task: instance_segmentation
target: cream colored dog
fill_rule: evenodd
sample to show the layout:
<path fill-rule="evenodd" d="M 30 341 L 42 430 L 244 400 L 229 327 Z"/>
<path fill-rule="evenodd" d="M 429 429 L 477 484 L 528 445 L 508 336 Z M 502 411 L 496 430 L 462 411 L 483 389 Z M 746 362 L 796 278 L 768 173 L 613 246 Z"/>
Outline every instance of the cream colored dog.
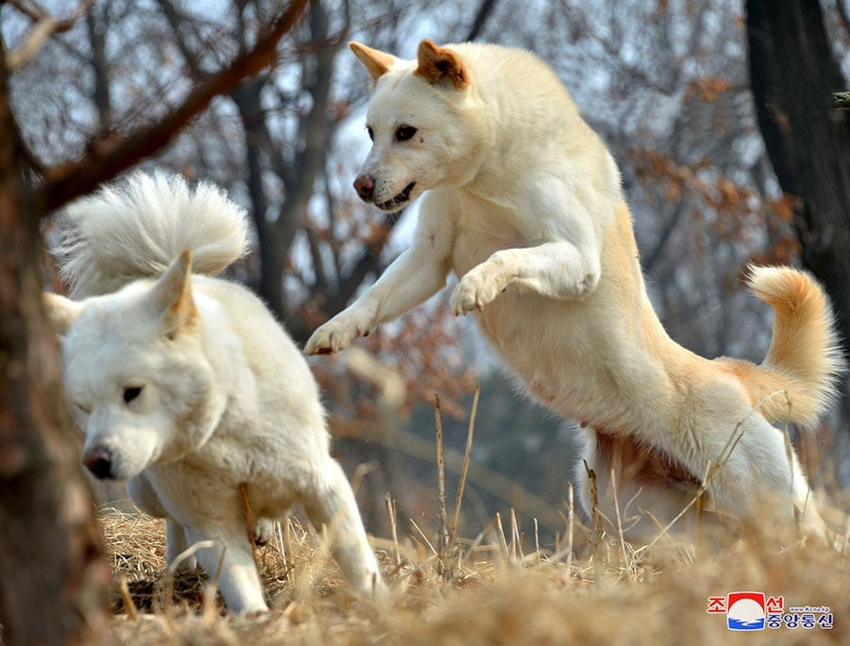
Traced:
<path fill-rule="evenodd" d="M 820 519 L 807 503 L 808 485 L 795 456 L 787 454 L 784 434 L 770 423 L 814 424 L 833 396 L 840 360 L 827 297 L 809 275 L 789 268 L 751 268 L 750 283 L 755 295 L 775 307 L 774 337 L 767 359 L 759 366 L 733 359 L 706 360 L 679 346 L 667 335 L 647 298 L 631 223 L 616 164 L 600 139 L 585 123 L 554 72 L 530 53 L 491 45 L 461 44 L 438 47 L 426 39 L 420 44 L 417 61 L 404 61 L 354 42 L 350 46 L 375 83 L 366 123 L 373 146 L 354 185 L 361 197 L 384 211 L 395 211 L 425 192 L 412 244 L 356 303 L 319 328 L 307 343 L 307 353 L 334 352 L 427 299 L 444 286 L 450 270 L 460 278 L 450 302 L 456 316 L 474 311 L 483 334 L 537 400 L 564 416 L 580 421 L 587 431 L 586 460 L 599 479 L 599 502 L 604 513 L 613 519 L 616 502 L 668 522 L 692 501 L 713 465 L 707 484 L 709 508 L 741 518 L 752 517 L 761 501 L 770 499 L 787 519 L 805 510 L 809 530 L 820 532 Z M 627 532 L 633 539 L 646 540 L 658 530 L 645 516 Z M 581 500 L 590 512 L 589 488 L 584 487 Z"/>
<path fill-rule="evenodd" d="M 219 586 L 228 605 L 236 614 L 267 609 L 253 556 L 242 487 L 256 523 L 253 530 L 260 539 L 271 539 L 272 521 L 281 518 L 291 504 L 301 503 L 315 527 L 329 526 L 334 555 L 356 590 L 364 593 L 384 589 L 375 557 L 370 548 L 351 489 L 339 464 L 329 456 L 329 438 L 317 387 L 304 358 L 261 301 L 240 285 L 212 277 L 246 252 L 246 214 L 214 186 L 201 183 L 192 191 L 180 177 L 136 175 L 123 187 L 111 186 L 68 207 L 66 215 L 72 234 L 61 251 L 60 266 L 78 302 L 54 294 L 47 297 L 49 313 L 62 339 L 65 385 L 78 424 L 85 434 L 83 462 L 98 479 L 127 479 L 132 498 L 145 512 L 167 519 L 167 559 L 170 565 L 188 546 L 211 540 L 214 546 L 196 550 L 197 560 L 212 579 L 220 569 Z M 182 565 L 193 568 L 196 557 L 189 557 Z"/>

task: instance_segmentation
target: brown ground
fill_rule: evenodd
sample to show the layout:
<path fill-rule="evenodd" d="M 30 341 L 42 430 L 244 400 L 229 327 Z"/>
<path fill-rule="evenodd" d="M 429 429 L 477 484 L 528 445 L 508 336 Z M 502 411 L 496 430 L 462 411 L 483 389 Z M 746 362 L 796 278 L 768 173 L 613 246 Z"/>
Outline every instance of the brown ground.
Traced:
<path fill-rule="evenodd" d="M 379 603 L 354 597 L 321 547 L 321 540 L 294 517 L 284 524 L 273 542 L 256 550 L 272 611 L 264 616 L 238 619 L 229 615 L 202 574 L 180 574 L 174 581 L 164 574 L 164 524 L 143 515 L 110 512 L 103 515 L 103 533 L 115 569 L 114 601 L 115 617 L 108 643 L 138 646 L 154 644 L 263 646 L 269 644 L 369 644 L 436 645 L 515 644 L 519 645 L 576 644 L 801 644 L 850 643 L 850 547 L 840 535 L 837 550 L 790 540 L 785 549 L 754 536 L 745 543 L 699 549 L 657 545 L 651 556 L 620 542 L 617 537 L 606 537 L 594 555 L 585 530 L 576 523 L 572 556 L 565 540 L 548 550 L 535 550 L 535 536 L 517 537 L 506 520 L 502 532 L 495 523 L 473 541 L 458 541 L 442 560 L 426 538 L 414 526 L 399 543 L 378 538 L 373 542 L 392 590 L 391 599 Z M 834 628 L 782 628 L 746 634 L 728 632 L 725 614 L 707 614 L 708 598 L 740 590 L 764 592 L 768 596 L 783 596 L 786 611 L 791 606 L 829 606 L 834 616 Z"/>

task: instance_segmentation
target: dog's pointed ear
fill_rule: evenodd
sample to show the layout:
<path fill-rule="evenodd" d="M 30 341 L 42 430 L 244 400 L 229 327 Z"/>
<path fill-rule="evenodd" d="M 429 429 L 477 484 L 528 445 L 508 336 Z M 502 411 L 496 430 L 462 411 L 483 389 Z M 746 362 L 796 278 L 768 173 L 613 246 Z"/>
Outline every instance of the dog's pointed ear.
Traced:
<path fill-rule="evenodd" d="M 173 338 L 186 328 L 194 323 L 197 317 L 197 310 L 192 292 L 191 272 L 192 264 L 192 252 L 186 248 L 158 280 L 154 286 L 151 295 L 153 305 L 161 313 L 164 332 L 169 338 Z"/>
<path fill-rule="evenodd" d="M 358 42 L 352 41 L 348 45 L 356 57 L 363 65 L 374 83 L 390 69 L 399 59 L 389 54 L 368 47 Z"/>
<path fill-rule="evenodd" d="M 58 294 L 45 292 L 43 297 L 47 312 L 48 318 L 52 327 L 59 336 L 64 336 L 68 330 L 81 313 L 84 307 L 82 303 L 77 302 Z"/>
<path fill-rule="evenodd" d="M 468 87 L 470 83 L 468 70 L 461 59 L 455 52 L 448 48 L 438 46 L 428 39 L 424 39 L 420 44 L 418 51 L 418 66 L 414 73 L 432 84 L 444 83 L 457 90 L 462 90 Z"/>

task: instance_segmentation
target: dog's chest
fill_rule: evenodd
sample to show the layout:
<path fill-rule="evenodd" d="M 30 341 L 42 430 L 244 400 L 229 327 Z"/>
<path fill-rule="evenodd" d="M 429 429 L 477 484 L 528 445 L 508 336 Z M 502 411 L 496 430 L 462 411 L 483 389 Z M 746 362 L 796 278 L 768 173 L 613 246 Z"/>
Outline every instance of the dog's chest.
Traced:
<path fill-rule="evenodd" d="M 531 247 L 542 242 L 529 232 L 520 230 L 523 228 L 509 212 L 493 207 L 485 211 L 476 205 L 468 204 L 466 209 L 460 214 L 457 223 L 452 256 L 452 267 L 456 275 L 460 278 L 474 267 L 484 262 L 495 252 L 504 249 Z"/>

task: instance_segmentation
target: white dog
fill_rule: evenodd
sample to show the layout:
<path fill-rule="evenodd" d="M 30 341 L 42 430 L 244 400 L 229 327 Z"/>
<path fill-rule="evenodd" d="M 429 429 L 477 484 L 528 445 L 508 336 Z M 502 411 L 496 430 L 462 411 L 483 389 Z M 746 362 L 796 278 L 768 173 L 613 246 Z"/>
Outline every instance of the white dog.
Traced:
<path fill-rule="evenodd" d="M 215 577 L 224 550 L 219 586 L 231 611 L 241 613 L 267 610 L 253 556 L 242 493 L 244 487 L 258 537 L 269 540 L 273 519 L 279 519 L 293 503 L 301 503 L 315 527 L 328 526 L 336 558 L 357 592 L 370 592 L 383 586 L 349 483 L 337 462 L 329 454 L 329 437 L 315 382 L 303 356 L 258 298 L 234 283 L 212 277 L 243 254 L 246 247 L 246 214 L 214 186 L 201 183 L 192 191 L 181 178 L 136 174 L 124 188 L 108 187 L 66 209 L 72 235 L 59 250 L 62 273 L 81 302 L 47 294 L 48 311 L 62 340 L 66 389 L 80 428 L 85 432 L 83 462 L 97 478 L 127 479 L 131 497 L 145 512 L 167 519 L 167 557 L 169 564 L 189 546 L 205 540 L 214 541 L 215 548 L 198 549 L 195 556 L 210 577 Z M 184 564 L 194 568 L 194 557 Z"/>
<path fill-rule="evenodd" d="M 425 39 L 415 61 L 404 61 L 354 42 L 350 46 L 375 83 L 367 114 L 367 129 L 374 144 L 354 185 L 360 196 L 386 212 L 399 209 L 425 192 L 413 243 L 364 295 L 315 332 L 305 347 L 308 353 L 334 352 L 422 302 L 443 287 L 451 270 L 461 279 L 450 299 L 455 315 L 475 312 L 482 332 L 535 398 L 560 414 L 580 421 L 588 434 L 585 458 L 599 478 L 599 501 L 604 513 L 613 519 L 615 494 L 621 509 L 629 502 L 666 523 L 694 499 L 708 472 L 708 507 L 741 518 L 752 517 L 764 496 L 780 496 L 779 508 L 786 519 L 807 507 L 808 486 L 794 455 L 788 458 L 783 433 L 770 423 L 814 424 L 833 396 L 840 359 L 828 301 L 820 287 L 805 273 L 786 268 L 752 268 L 750 283 L 755 294 L 775 308 L 774 338 L 767 359 L 760 366 L 732 359 L 705 360 L 678 345 L 666 334 L 647 298 L 631 223 L 616 164 L 600 139 L 585 123 L 554 72 L 530 53 L 491 45 L 461 44 L 439 47 Z M 646 540 L 657 531 L 652 521 L 642 520 L 628 533 L 633 540 Z M 805 520 L 811 532 L 820 533 L 820 517 L 809 507 Z M 586 485 L 581 498 L 589 514 L 591 505 Z M 611 471 L 616 473 L 616 492 L 611 485 Z"/>

